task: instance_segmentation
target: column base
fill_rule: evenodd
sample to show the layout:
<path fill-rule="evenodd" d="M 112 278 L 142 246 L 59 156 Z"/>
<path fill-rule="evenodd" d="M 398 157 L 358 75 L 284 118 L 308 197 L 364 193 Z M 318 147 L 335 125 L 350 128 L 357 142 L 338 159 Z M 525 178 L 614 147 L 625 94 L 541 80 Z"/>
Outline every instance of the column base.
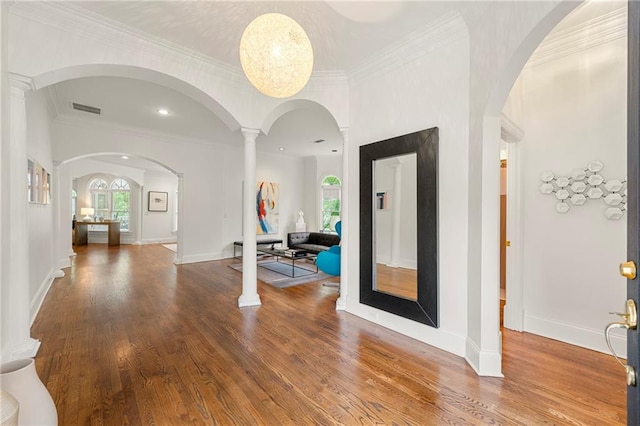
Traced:
<path fill-rule="evenodd" d="M 346 309 L 346 298 L 345 298 L 341 296 L 337 299 L 336 304 L 336 311 L 345 311 Z"/>
<path fill-rule="evenodd" d="M 6 359 L 3 355 L 2 363 L 4 363 L 15 360 L 29 358 L 34 358 L 38 351 L 41 344 L 40 340 L 29 338 L 27 341 L 9 350 L 7 355 L 9 359 Z"/>
<path fill-rule="evenodd" d="M 238 300 L 238 305 L 241 309 L 243 307 L 256 306 L 260 306 L 261 304 L 260 298 L 258 294 L 256 294 L 249 296 L 241 295 Z"/>

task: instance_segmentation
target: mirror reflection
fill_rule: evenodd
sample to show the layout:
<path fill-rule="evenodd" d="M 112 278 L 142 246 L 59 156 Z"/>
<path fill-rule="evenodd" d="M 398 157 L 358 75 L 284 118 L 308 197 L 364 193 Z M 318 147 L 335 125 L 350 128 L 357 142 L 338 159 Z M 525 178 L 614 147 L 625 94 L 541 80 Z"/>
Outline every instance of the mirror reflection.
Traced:
<path fill-rule="evenodd" d="M 373 257 L 372 262 L 374 270 L 372 272 L 374 290 L 409 300 L 417 301 L 417 153 L 402 155 L 374 160 L 373 165 L 374 212 L 373 225 L 375 231 L 373 245 Z"/>

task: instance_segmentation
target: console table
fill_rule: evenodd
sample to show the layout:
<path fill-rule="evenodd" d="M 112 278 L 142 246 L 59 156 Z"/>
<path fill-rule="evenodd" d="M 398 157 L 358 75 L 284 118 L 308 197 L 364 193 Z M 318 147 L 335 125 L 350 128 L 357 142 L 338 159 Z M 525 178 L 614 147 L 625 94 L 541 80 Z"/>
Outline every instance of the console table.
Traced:
<path fill-rule="evenodd" d="M 108 226 L 108 245 L 111 246 L 120 245 L 120 221 L 91 222 L 81 221 L 76 221 L 75 226 L 75 238 L 74 245 L 84 245 L 88 244 L 88 226 L 91 225 Z"/>
<path fill-rule="evenodd" d="M 257 246 L 266 245 L 270 245 L 272 250 L 275 246 L 275 244 L 280 244 L 278 245 L 282 246 L 283 240 L 281 239 L 262 239 L 256 241 L 257 245 Z M 236 256 L 236 251 L 237 247 L 243 247 L 243 241 L 235 241 L 233 242 L 234 248 L 234 258 L 238 258 L 238 256 Z"/>

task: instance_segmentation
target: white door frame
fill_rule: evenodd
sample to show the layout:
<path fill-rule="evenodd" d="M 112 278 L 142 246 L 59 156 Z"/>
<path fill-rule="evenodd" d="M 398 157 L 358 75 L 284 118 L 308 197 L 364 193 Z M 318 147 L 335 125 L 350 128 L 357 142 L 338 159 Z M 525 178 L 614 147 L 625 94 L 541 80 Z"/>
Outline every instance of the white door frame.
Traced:
<path fill-rule="evenodd" d="M 521 162 L 522 158 L 522 140 L 524 133 L 522 129 L 506 115 L 502 114 L 501 125 L 501 137 L 507 144 L 507 240 L 511 242 L 506 251 L 506 302 L 504 314 L 504 327 L 522 332 L 524 328 L 524 300 L 523 265 L 524 247 L 522 214 L 523 210 L 523 183 Z"/>

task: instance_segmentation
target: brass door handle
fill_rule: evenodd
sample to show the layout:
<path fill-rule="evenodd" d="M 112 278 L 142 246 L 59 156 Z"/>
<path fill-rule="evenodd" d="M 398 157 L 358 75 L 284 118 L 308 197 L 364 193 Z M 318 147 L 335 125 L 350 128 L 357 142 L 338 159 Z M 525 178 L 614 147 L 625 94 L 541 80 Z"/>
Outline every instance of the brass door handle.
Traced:
<path fill-rule="evenodd" d="M 617 355 L 611 343 L 610 336 L 610 331 L 615 328 L 625 329 L 625 330 L 637 328 L 637 310 L 635 302 L 631 299 L 627 299 L 625 306 L 626 308 L 626 313 L 616 313 L 614 312 L 610 313 L 620 316 L 625 322 L 618 322 L 610 323 L 605 329 L 605 336 L 606 342 L 610 351 L 620 365 L 625 369 L 627 386 L 635 386 L 637 379 L 637 373 L 634 367 L 624 364 L 620 358 Z"/>
<path fill-rule="evenodd" d="M 605 336 L 608 347 L 612 354 L 615 358 L 618 363 L 625 369 L 626 380 L 627 386 L 635 386 L 636 384 L 637 374 L 635 368 L 631 366 L 624 364 L 618 356 L 612 346 L 610 339 L 609 333 L 611 329 L 615 328 L 619 328 L 628 329 L 628 325 L 625 323 L 611 323 L 606 327 L 605 332 Z"/>

